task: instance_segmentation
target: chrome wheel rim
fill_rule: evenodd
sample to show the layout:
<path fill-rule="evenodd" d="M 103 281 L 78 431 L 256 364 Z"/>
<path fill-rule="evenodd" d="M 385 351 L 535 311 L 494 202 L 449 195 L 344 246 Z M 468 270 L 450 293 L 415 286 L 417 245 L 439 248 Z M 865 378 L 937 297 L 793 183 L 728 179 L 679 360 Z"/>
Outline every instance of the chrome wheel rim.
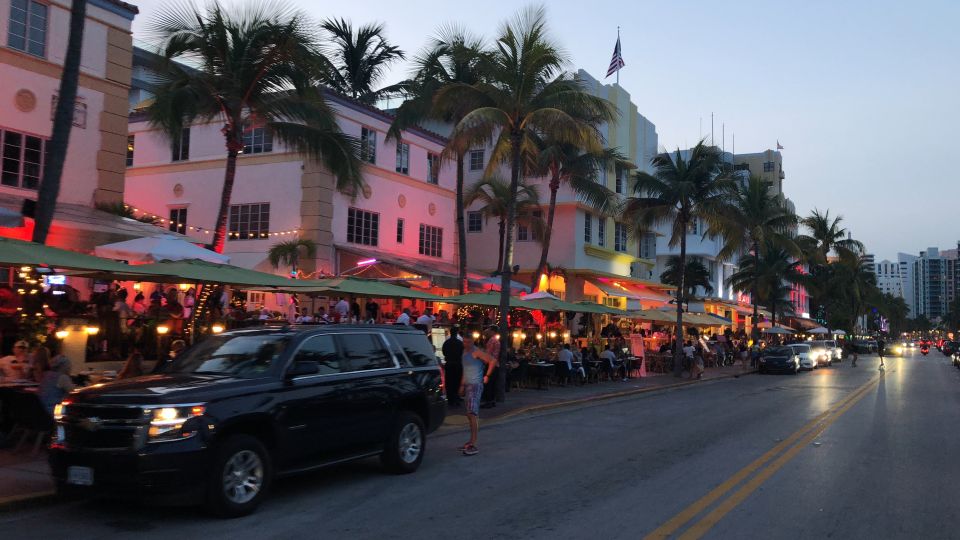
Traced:
<path fill-rule="evenodd" d="M 413 423 L 408 423 L 401 431 L 399 435 L 399 442 L 398 446 L 399 450 L 400 458 L 404 463 L 411 464 L 417 461 L 422 451 L 423 443 L 422 433 L 419 427 Z"/>
<path fill-rule="evenodd" d="M 243 450 L 234 454 L 225 464 L 223 476 L 223 491 L 228 500 L 236 504 L 244 504 L 255 498 L 262 488 L 264 475 L 264 467 L 260 456 L 255 452 L 248 450 Z"/>

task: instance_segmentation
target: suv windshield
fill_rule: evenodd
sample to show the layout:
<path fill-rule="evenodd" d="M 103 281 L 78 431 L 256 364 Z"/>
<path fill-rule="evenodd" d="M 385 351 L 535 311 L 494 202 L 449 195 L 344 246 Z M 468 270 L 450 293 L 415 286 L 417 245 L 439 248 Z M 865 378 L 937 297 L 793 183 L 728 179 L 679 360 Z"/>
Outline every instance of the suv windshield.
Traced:
<path fill-rule="evenodd" d="M 793 351 L 788 347 L 774 347 L 768 349 L 764 352 L 764 356 L 789 357 L 793 355 Z"/>
<path fill-rule="evenodd" d="M 809 352 L 810 348 L 810 346 L 806 344 L 793 344 L 789 346 L 794 349 L 796 352 L 800 353 Z"/>
<path fill-rule="evenodd" d="M 258 335 L 224 335 L 207 337 L 201 342 L 187 350 L 164 368 L 164 373 L 184 373 L 225 375 L 241 377 L 255 377 L 266 373 L 290 343 L 291 335 L 260 334 Z"/>

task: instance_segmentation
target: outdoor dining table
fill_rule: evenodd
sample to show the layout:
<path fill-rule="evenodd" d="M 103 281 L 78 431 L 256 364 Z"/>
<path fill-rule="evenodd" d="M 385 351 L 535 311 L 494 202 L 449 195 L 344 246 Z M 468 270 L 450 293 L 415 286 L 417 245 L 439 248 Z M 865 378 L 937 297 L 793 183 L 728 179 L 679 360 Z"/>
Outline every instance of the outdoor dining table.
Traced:
<path fill-rule="evenodd" d="M 537 380 L 537 390 L 545 390 L 547 389 L 549 377 L 553 374 L 555 367 L 553 363 L 545 362 L 532 362 L 528 364 L 531 371 L 531 375 Z"/>

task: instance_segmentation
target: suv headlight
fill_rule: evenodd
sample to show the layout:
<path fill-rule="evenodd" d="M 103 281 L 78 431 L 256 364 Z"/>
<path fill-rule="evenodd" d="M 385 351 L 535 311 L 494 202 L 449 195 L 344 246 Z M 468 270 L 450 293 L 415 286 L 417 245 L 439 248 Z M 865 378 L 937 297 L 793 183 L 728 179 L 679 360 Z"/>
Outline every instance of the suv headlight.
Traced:
<path fill-rule="evenodd" d="M 151 409 L 151 415 L 150 426 L 148 432 L 148 442 L 158 442 L 180 440 L 192 437 L 197 431 L 187 426 L 188 421 L 204 414 L 206 407 L 202 404 L 191 404 L 187 405 L 177 405 Z"/>

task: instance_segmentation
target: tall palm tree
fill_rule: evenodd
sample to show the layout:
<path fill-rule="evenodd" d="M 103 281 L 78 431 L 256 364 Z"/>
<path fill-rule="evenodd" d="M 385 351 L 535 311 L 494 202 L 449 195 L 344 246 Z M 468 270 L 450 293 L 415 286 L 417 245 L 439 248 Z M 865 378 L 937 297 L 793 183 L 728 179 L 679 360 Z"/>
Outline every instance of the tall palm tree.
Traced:
<path fill-rule="evenodd" d="M 83 37 L 85 25 L 87 0 L 72 0 L 71 7 L 68 40 L 58 94 L 59 98 L 55 110 L 51 138 L 48 144 L 42 180 L 38 189 L 35 223 L 32 240 L 42 244 L 46 241 L 53 218 L 60 189 L 62 175 L 72 128 L 80 68 Z"/>
<path fill-rule="evenodd" d="M 437 95 L 437 103 L 446 108 L 462 100 L 478 105 L 458 123 L 451 136 L 461 147 L 493 141 L 493 155 L 506 155 L 510 170 L 510 196 L 506 212 L 504 253 L 501 269 L 501 291 L 499 311 L 499 330 L 501 335 L 507 336 L 510 288 L 513 260 L 513 235 L 517 214 L 516 202 L 523 166 L 522 159 L 524 149 L 532 148 L 534 138 L 546 134 L 560 142 L 573 144 L 588 151 L 599 151 L 603 139 L 594 127 L 598 122 L 583 122 L 583 117 L 613 121 L 616 111 L 608 101 L 589 95 L 580 81 L 564 73 L 568 58 L 548 35 L 544 8 L 532 8 L 522 12 L 512 21 L 504 23 L 499 32 L 491 58 L 487 82 L 471 85 L 460 83 L 445 86 Z M 488 173 L 501 164 L 492 158 L 488 166 Z M 505 360 L 507 347 L 501 349 L 501 361 Z"/>
<path fill-rule="evenodd" d="M 175 4 L 160 13 L 155 20 L 154 27 L 161 53 L 166 60 L 154 103 L 147 109 L 151 123 L 160 128 L 175 142 L 184 128 L 196 121 L 221 122 L 227 155 L 221 199 L 214 230 L 213 247 L 216 252 L 223 252 L 238 156 L 243 149 L 243 131 L 252 126 L 267 128 L 280 141 L 305 157 L 319 160 L 335 175 L 337 189 L 355 194 L 363 185 L 357 140 L 341 132 L 333 112 L 316 86 L 330 65 L 314 40 L 312 27 L 303 14 L 289 8 L 277 8 L 277 4 L 250 4 L 238 10 L 213 3 L 206 11 L 199 11 L 187 4 Z M 178 60 L 187 61 L 191 67 L 184 67 Z"/>
<path fill-rule="evenodd" d="M 515 197 L 510 194 L 510 184 L 506 180 L 496 177 L 489 177 L 476 183 L 466 190 L 464 197 L 464 202 L 467 207 L 477 202 L 481 205 L 479 210 L 486 220 L 493 218 L 497 220 L 499 236 L 498 262 L 497 270 L 503 268 L 504 247 L 506 240 L 506 219 L 511 200 L 515 204 L 519 223 L 531 228 L 534 238 L 543 238 L 545 226 L 542 219 L 537 219 L 535 212 L 540 209 L 539 194 L 536 185 L 528 185 L 521 183 L 520 188 Z"/>
<path fill-rule="evenodd" d="M 268 252 L 268 258 L 273 268 L 278 269 L 282 266 L 289 266 L 291 269 L 291 273 L 295 276 L 298 270 L 300 259 L 302 255 L 312 259 L 316 256 L 317 246 L 313 240 L 302 238 L 296 238 L 290 240 L 277 243 L 271 246 Z"/>
<path fill-rule="evenodd" d="M 714 291 L 709 271 L 705 265 L 697 258 L 688 261 L 681 271 L 679 256 L 671 256 L 666 263 L 664 272 L 659 276 L 662 283 L 678 287 L 678 293 L 677 298 L 678 302 L 687 302 L 694 296 L 698 287 L 703 288 L 707 295 Z M 679 287 L 684 287 L 683 293 Z"/>
<path fill-rule="evenodd" d="M 651 162 L 655 170 L 653 174 L 637 172 L 634 187 L 634 193 L 625 203 L 622 215 L 624 221 L 636 232 L 652 230 L 661 225 L 669 226 L 671 231 L 669 243 L 671 247 L 679 247 L 679 267 L 685 267 L 687 263 L 687 238 L 691 224 L 698 220 L 706 224 L 705 231 L 709 233 L 717 229 L 717 220 L 725 211 L 728 195 L 731 191 L 731 180 L 721 174 L 722 156 L 718 148 L 706 145 L 701 141 L 690 151 L 688 159 L 678 149 L 674 155 L 665 153 L 654 157 Z M 683 337 L 682 332 L 682 303 L 678 302 L 676 312 L 674 363 L 675 376 L 680 376 Z M 678 290 L 682 291 L 686 288 L 681 275 L 681 281 Z"/>
<path fill-rule="evenodd" d="M 458 84 L 474 85 L 483 81 L 489 55 L 481 39 L 471 36 L 464 28 L 449 26 L 441 28 L 428 47 L 414 58 L 414 73 L 410 79 L 402 83 L 403 95 L 406 99 L 397 109 L 394 120 L 386 137 L 398 139 L 402 130 L 430 119 L 436 119 L 457 124 L 475 106 L 466 100 L 449 103 L 443 108 L 436 106 L 434 99 L 439 90 L 447 85 Z M 461 294 L 468 292 L 467 272 L 467 255 L 464 195 L 465 155 L 469 149 L 451 140 L 443 155 L 445 159 L 453 159 L 456 163 L 456 215 L 458 246 L 458 280 Z"/>
<path fill-rule="evenodd" d="M 717 257 L 723 260 L 729 260 L 748 251 L 756 255 L 763 244 L 769 242 L 782 247 L 797 257 L 801 252 L 791 237 L 799 220 L 787 206 L 783 196 L 772 192 L 772 183 L 756 176 L 750 176 L 745 182 L 733 181 L 733 189 L 724 212 L 720 214 L 716 229 L 710 232 L 724 238 L 724 244 Z M 756 275 L 752 286 L 749 291 L 753 300 L 753 320 L 758 321 L 758 287 L 760 276 Z M 758 337 L 759 328 L 754 324 L 754 340 Z"/>
<path fill-rule="evenodd" d="M 580 200 L 602 215 L 612 211 L 617 203 L 616 194 L 597 181 L 600 170 L 613 166 L 624 170 L 630 167 L 625 157 L 616 149 L 607 148 L 594 152 L 584 152 L 575 145 L 548 139 L 538 140 L 534 162 L 535 172 L 549 178 L 550 196 L 547 213 L 545 235 L 537 268 L 532 277 L 532 286 L 535 287 L 541 274 L 546 273 L 558 192 L 561 186 L 565 184 L 571 187 Z"/>
<path fill-rule="evenodd" d="M 375 88 L 383 78 L 389 65 L 404 58 L 404 53 L 397 47 L 389 43 L 384 36 L 385 32 L 384 24 L 378 23 L 362 25 L 355 31 L 351 22 L 342 18 L 332 18 L 324 21 L 321 26 L 329 35 L 332 45 L 329 49 L 333 69 L 329 71 L 326 82 L 335 90 L 364 103 L 372 104 L 398 91 L 399 87 L 395 85 L 382 88 Z"/>
<path fill-rule="evenodd" d="M 826 264 L 828 255 L 832 251 L 842 258 L 846 257 L 854 259 L 865 251 L 862 243 L 850 238 L 848 231 L 840 225 L 843 220 L 843 216 L 836 216 L 831 219 L 829 209 L 822 213 L 818 209 L 814 209 L 811 215 L 802 219 L 801 224 L 808 229 L 809 235 L 801 235 L 798 239 L 806 251 L 810 249 L 809 256 L 813 264 Z"/>
<path fill-rule="evenodd" d="M 777 314 L 792 314 L 792 304 L 789 300 L 789 293 L 793 285 L 800 283 L 803 277 L 800 267 L 800 261 L 792 253 L 772 239 L 768 239 L 758 247 L 758 251 L 749 253 L 740 259 L 739 269 L 727 281 L 738 292 L 750 292 L 755 295 L 753 299 L 755 307 L 762 301 L 770 310 L 775 324 Z M 756 332 L 756 322 L 754 328 Z"/>

